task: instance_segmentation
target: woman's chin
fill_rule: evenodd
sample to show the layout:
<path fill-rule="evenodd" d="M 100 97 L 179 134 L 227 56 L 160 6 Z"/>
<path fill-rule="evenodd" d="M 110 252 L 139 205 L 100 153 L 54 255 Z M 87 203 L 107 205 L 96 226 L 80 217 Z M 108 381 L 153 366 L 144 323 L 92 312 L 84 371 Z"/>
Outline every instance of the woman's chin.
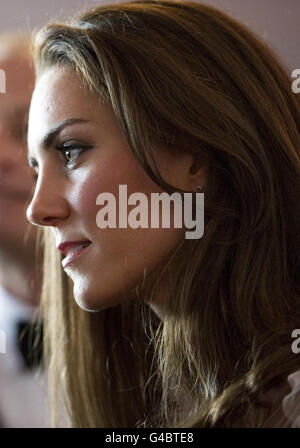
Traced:
<path fill-rule="evenodd" d="M 85 301 L 81 300 L 83 299 L 77 299 L 75 296 L 75 300 L 78 306 L 85 311 L 92 313 L 96 313 L 101 311 L 106 308 L 99 308 L 99 306 L 91 305 Z"/>
<path fill-rule="evenodd" d="M 89 312 L 98 312 L 110 308 L 117 306 L 127 300 L 121 292 L 102 291 L 98 288 L 94 291 L 92 291 L 88 288 L 82 288 L 82 285 L 78 285 L 75 281 L 73 292 L 75 300 L 78 306 L 82 309 Z"/>

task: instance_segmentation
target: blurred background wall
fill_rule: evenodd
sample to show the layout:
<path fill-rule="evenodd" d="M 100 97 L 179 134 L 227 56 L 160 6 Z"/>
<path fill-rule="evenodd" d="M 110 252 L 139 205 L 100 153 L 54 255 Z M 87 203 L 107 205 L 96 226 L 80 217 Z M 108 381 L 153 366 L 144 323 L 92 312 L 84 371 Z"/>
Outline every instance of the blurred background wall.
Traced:
<path fill-rule="evenodd" d="M 300 0 L 206 0 L 201 2 L 215 6 L 230 14 L 244 23 L 251 29 L 261 35 L 276 51 L 289 68 L 289 69 L 300 68 Z M 24 0 L 0 0 L 0 33 L 4 31 L 23 30 L 30 30 L 41 25 L 50 20 L 57 19 L 63 19 L 75 12 L 89 6 L 104 3 L 100 0 Z"/>

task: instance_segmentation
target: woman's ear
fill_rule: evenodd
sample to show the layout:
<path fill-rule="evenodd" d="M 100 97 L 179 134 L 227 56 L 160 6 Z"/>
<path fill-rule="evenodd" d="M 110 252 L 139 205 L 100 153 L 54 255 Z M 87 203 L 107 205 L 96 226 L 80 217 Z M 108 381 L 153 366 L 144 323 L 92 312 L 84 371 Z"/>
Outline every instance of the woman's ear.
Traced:
<path fill-rule="evenodd" d="M 208 164 L 204 162 L 201 158 L 192 154 L 190 155 L 191 159 L 188 175 L 188 183 L 191 191 L 196 191 L 197 187 L 201 186 L 202 191 L 205 190 L 205 187 L 207 183 L 208 165 Z"/>
<path fill-rule="evenodd" d="M 158 148 L 154 148 L 154 158 L 161 175 L 168 184 L 186 191 L 196 192 L 196 188 L 200 186 L 205 189 L 207 178 L 208 164 L 204 162 L 200 156 L 192 154 L 191 152 L 183 151 L 163 151 Z"/>

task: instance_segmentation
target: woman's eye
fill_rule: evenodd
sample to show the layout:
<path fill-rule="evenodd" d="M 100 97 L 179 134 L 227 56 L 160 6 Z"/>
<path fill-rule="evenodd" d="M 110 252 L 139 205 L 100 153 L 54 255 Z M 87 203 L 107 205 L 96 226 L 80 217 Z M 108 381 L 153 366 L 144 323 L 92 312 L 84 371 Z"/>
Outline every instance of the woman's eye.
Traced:
<path fill-rule="evenodd" d="M 73 144 L 63 144 L 65 145 L 60 145 L 56 146 L 56 150 L 61 154 L 65 162 L 65 165 L 68 166 L 72 165 L 77 159 L 80 155 L 80 154 L 91 147 L 87 146 L 81 146 Z"/>
<path fill-rule="evenodd" d="M 73 149 L 62 149 L 62 153 L 67 163 L 71 163 L 73 161 L 77 158 L 81 151 L 79 148 Z"/>

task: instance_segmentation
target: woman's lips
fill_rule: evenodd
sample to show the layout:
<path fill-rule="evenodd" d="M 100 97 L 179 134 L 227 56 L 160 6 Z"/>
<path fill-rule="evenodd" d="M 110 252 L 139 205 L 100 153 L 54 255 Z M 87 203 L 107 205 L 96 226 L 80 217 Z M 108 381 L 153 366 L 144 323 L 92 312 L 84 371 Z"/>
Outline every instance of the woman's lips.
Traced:
<path fill-rule="evenodd" d="M 91 245 L 91 241 L 86 241 L 78 242 L 80 241 L 77 242 L 63 243 L 59 245 L 59 249 L 62 253 L 66 255 L 66 256 L 62 261 L 62 265 L 64 269 L 74 260 L 79 257 L 82 253 L 86 251 L 87 248 Z"/>

